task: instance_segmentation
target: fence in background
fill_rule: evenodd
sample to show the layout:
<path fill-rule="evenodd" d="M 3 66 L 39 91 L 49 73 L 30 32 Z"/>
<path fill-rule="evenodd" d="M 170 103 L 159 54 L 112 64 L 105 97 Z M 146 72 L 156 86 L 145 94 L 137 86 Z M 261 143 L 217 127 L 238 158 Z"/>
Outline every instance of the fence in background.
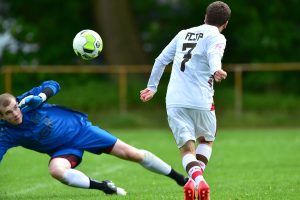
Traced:
<path fill-rule="evenodd" d="M 145 73 L 149 74 L 151 72 L 152 66 L 148 65 L 128 65 L 106 66 L 68 66 L 65 65 L 61 66 L 41 66 L 37 67 L 25 66 L 2 66 L 1 71 L 4 77 L 4 88 L 5 92 L 12 92 L 12 74 L 19 73 L 42 73 L 65 74 L 69 74 L 90 73 L 94 74 L 97 73 L 116 74 L 118 75 L 119 89 L 119 106 L 120 112 L 127 112 L 127 98 L 128 78 L 128 74 L 137 73 Z M 234 74 L 235 106 L 235 111 L 236 117 L 240 117 L 242 114 L 242 107 L 243 85 L 243 72 L 250 71 L 256 72 L 257 71 L 300 71 L 300 63 L 270 63 L 258 64 L 254 64 L 230 64 L 224 65 L 224 69 L 229 72 L 233 72 Z M 166 67 L 166 72 L 171 72 L 170 67 Z"/>

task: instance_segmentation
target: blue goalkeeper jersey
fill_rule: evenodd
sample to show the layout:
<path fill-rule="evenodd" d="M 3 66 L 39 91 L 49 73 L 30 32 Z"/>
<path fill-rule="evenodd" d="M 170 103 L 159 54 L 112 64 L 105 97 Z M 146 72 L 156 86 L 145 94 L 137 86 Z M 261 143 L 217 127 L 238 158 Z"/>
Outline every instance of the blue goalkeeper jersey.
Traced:
<path fill-rule="evenodd" d="M 23 122 L 19 125 L 14 125 L 10 124 L 5 121 L 0 121 L 0 162 L 3 156 L 9 148 L 19 146 L 39 152 L 48 154 L 51 156 L 58 156 L 62 154 L 74 154 L 81 157 L 85 150 L 93 153 L 100 154 L 104 148 L 109 148 L 114 145 L 117 139 L 106 131 L 96 126 L 93 126 L 87 119 L 87 115 L 83 113 L 69 109 L 68 108 L 53 104 L 49 104 L 45 102 L 39 107 L 33 110 L 23 113 Z M 61 89 L 58 83 L 54 81 L 47 81 L 18 97 L 17 98 L 18 102 L 25 97 L 29 95 L 38 95 L 46 87 L 51 88 L 55 94 Z"/>

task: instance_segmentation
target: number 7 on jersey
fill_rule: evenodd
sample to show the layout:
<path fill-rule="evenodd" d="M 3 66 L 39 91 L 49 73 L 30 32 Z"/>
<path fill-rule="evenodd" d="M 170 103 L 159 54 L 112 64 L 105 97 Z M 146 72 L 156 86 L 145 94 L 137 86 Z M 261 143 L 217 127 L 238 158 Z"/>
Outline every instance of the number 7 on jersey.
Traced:
<path fill-rule="evenodd" d="M 184 58 L 182 62 L 181 63 L 181 68 L 180 68 L 183 73 L 185 70 L 185 63 L 189 61 L 189 58 L 190 60 L 192 56 L 191 52 L 195 47 L 197 43 L 183 43 L 182 50 L 183 51 L 187 50 L 188 49 L 189 49 L 185 55 L 182 57 Z"/>

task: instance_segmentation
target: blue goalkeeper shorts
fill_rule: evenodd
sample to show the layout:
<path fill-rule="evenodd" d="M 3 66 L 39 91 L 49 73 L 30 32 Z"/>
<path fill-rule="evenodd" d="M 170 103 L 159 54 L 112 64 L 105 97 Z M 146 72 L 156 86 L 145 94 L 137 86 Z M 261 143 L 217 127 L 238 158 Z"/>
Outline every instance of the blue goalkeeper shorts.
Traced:
<path fill-rule="evenodd" d="M 85 126 L 83 130 L 78 134 L 74 137 L 72 141 L 66 144 L 53 152 L 54 153 L 48 154 L 52 157 L 58 157 L 64 155 L 75 155 L 81 158 L 82 158 L 84 151 L 86 151 L 94 154 L 109 153 L 111 153 L 110 152 L 114 146 L 117 140 L 117 138 L 107 131 L 100 128 L 96 126 L 91 125 L 89 126 Z"/>

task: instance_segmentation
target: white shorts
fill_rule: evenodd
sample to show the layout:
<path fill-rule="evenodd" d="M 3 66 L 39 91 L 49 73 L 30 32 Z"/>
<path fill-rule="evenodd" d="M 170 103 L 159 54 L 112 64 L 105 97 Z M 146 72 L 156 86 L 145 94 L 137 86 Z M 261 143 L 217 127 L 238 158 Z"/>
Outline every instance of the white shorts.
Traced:
<path fill-rule="evenodd" d="M 172 107 L 173 108 L 167 108 L 168 122 L 170 127 L 172 131 L 177 144 L 178 148 L 182 147 L 187 141 L 191 140 L 196 141 L 200 136 L 204 137 L 206 141 L 214 141 L 216 132 L 216 120 L 215 111 L 204 110 L 200 110 L 196 109 Z"/>

